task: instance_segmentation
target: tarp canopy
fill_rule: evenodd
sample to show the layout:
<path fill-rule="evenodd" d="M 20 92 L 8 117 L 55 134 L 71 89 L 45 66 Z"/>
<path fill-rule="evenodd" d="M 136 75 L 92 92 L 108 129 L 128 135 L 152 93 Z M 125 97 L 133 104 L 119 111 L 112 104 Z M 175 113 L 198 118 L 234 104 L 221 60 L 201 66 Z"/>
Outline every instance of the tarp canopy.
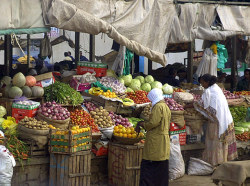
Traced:
<path fill-rule="evenodd" d="M 148 58 L 165 66 L 167 62 L 164 54 L 168 41 L 173 18 L 175 11 L 175 6 L 171 0 L 139 0 L 127 1 L 89 0 L 80 1 L 78 0 L 43 0 L 43 6 L 45 22 L 47 25 L 68 30 L 93 34 L 106 33 L 111 38 L 121 45 L 125 46 L 139 55 L 148 57 Z"/>
<path fill-rule="evenodd" d="M 42 15 L 42 9 L 40 0 L 1 0 L 0 13 L 1 11 L 2 16 L 0 16 L 0 35 L 5 35 L 14 33 L 17 34 L 31 34 L 44 32 L 48 32 L 50 29 L 45 27 Z"/>
<path fill-rule="evenodd" d="M 202 4 L 198 3 L 194 4 L 190 3 L 185 3 L 187 4 L 182 4 L 178 5 L 176 13 L 174 16 L 173 28 L 172 26 L 169 43 L 176 43 L 189 42 L 195 39 L 200 39 L 214 41 L 220 40 L 224 40 L 228 37 L 236 34 L 234 30 L 230 29 L 226 30 L 212 30 L 211 26 L 212 26 L 215 19 L 217 15 L 217 11 L 216 10 L 218 6 L 221 9 L 228 8 L 225 6 L 210 4 Z M 229 20 L 227 15 L 224 15 L 224 19 L 227 19 L 228 22 L 231 22 L 231 17 Z"/>

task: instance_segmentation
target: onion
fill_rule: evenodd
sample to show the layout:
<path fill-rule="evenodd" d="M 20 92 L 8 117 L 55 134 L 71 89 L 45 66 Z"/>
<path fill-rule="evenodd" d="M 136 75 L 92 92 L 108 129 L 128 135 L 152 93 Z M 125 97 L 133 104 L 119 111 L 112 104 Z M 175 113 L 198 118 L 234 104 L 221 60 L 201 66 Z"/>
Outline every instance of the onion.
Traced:
<path fill-rule="evenodd" d="M 52 119 L 55 120 L 58 118 L 55 116 L 53 116 Z"/>

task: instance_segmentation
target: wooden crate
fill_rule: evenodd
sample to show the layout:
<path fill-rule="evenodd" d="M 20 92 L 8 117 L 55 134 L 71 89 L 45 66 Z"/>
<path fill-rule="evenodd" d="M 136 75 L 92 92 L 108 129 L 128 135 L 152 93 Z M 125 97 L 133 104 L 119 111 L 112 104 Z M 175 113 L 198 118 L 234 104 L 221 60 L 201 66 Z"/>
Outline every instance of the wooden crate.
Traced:
<path fill-rule="evenodd" d="M 70 155 L 60 154 L 50 154 L 50 175 L 49 186 L 90 186 L 91 166 L 91 155 L 90 151 L 82 151 Z"/>
<path fill-rule="evenodd" d="M 29 156 L 32 157 L 43 156 L 43 157 L 48 155 L 49 153 L 48 149 L 48 145 L 44 146 L 43 148 L 39 148 L 36 144 L 36 142 L 32 140 L 28 141 L 26 141 L 26 142 L 29 147 Z"/>
<path fill-rule="evenodd" d="M 122 145 L 114 143 L 110 143 L 109 145 L 108 160 L 108 170 L 109 184 L 113 186 L 113 185 L 118 186 L 139 186 L 140 174 L 140 166 L 142 158 L 142 155 L 143 145 Z"/>

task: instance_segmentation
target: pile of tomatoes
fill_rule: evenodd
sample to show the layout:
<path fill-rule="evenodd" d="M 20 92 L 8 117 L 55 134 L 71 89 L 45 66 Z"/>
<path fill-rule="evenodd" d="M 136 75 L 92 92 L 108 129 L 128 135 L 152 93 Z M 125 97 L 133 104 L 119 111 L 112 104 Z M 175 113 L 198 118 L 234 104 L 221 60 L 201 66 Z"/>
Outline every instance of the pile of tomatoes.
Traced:
<path fill-rule="evenodd" d="M 75 125 L 81 126 L 90 127 L 92 128 L 92 132 L 99 132 L 98 126 L 94 123 L 94 119 L 92 118 L 90 114 L 83 110 L 82 110 L 77 109 L 72 112 L 70 112 L 70 116 L 72 124 Z"/>
<path fill-rule="evenodd" d="M 132 92 L 128 92 L 127 94 L 128 98 L 132 99 L 136 104 L 141 104 L 150 102 L 150 101 L 147 97 L 148 93 L 146 91 L 138 90 L 139 91 Z"/>

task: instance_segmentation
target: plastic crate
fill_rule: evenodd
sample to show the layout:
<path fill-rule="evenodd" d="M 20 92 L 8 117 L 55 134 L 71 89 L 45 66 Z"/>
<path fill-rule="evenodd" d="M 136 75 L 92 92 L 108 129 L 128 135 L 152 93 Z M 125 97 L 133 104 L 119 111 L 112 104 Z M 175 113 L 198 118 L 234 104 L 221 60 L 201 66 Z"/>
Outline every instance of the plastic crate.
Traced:
<path fill-rule="evenodd" d="M 193 134 L 191 135 L 187 135 L 186 137 L 187 141 L 186 139 L 187 143 L 188 144 L 200 143 L 201 141 L 201 134 Z"/>
<path fill-rule="evenodd" d="M 88 62 L 79 62 L 77 68 L 77 73 L 78 75 L 82 75 L 88 72 L 93 73 L 95 72 L 97 74 L 94 76 L 98 77 L 102 77 L 106 76 L 107 70 L 107 65 L 102 63 Z"/>

